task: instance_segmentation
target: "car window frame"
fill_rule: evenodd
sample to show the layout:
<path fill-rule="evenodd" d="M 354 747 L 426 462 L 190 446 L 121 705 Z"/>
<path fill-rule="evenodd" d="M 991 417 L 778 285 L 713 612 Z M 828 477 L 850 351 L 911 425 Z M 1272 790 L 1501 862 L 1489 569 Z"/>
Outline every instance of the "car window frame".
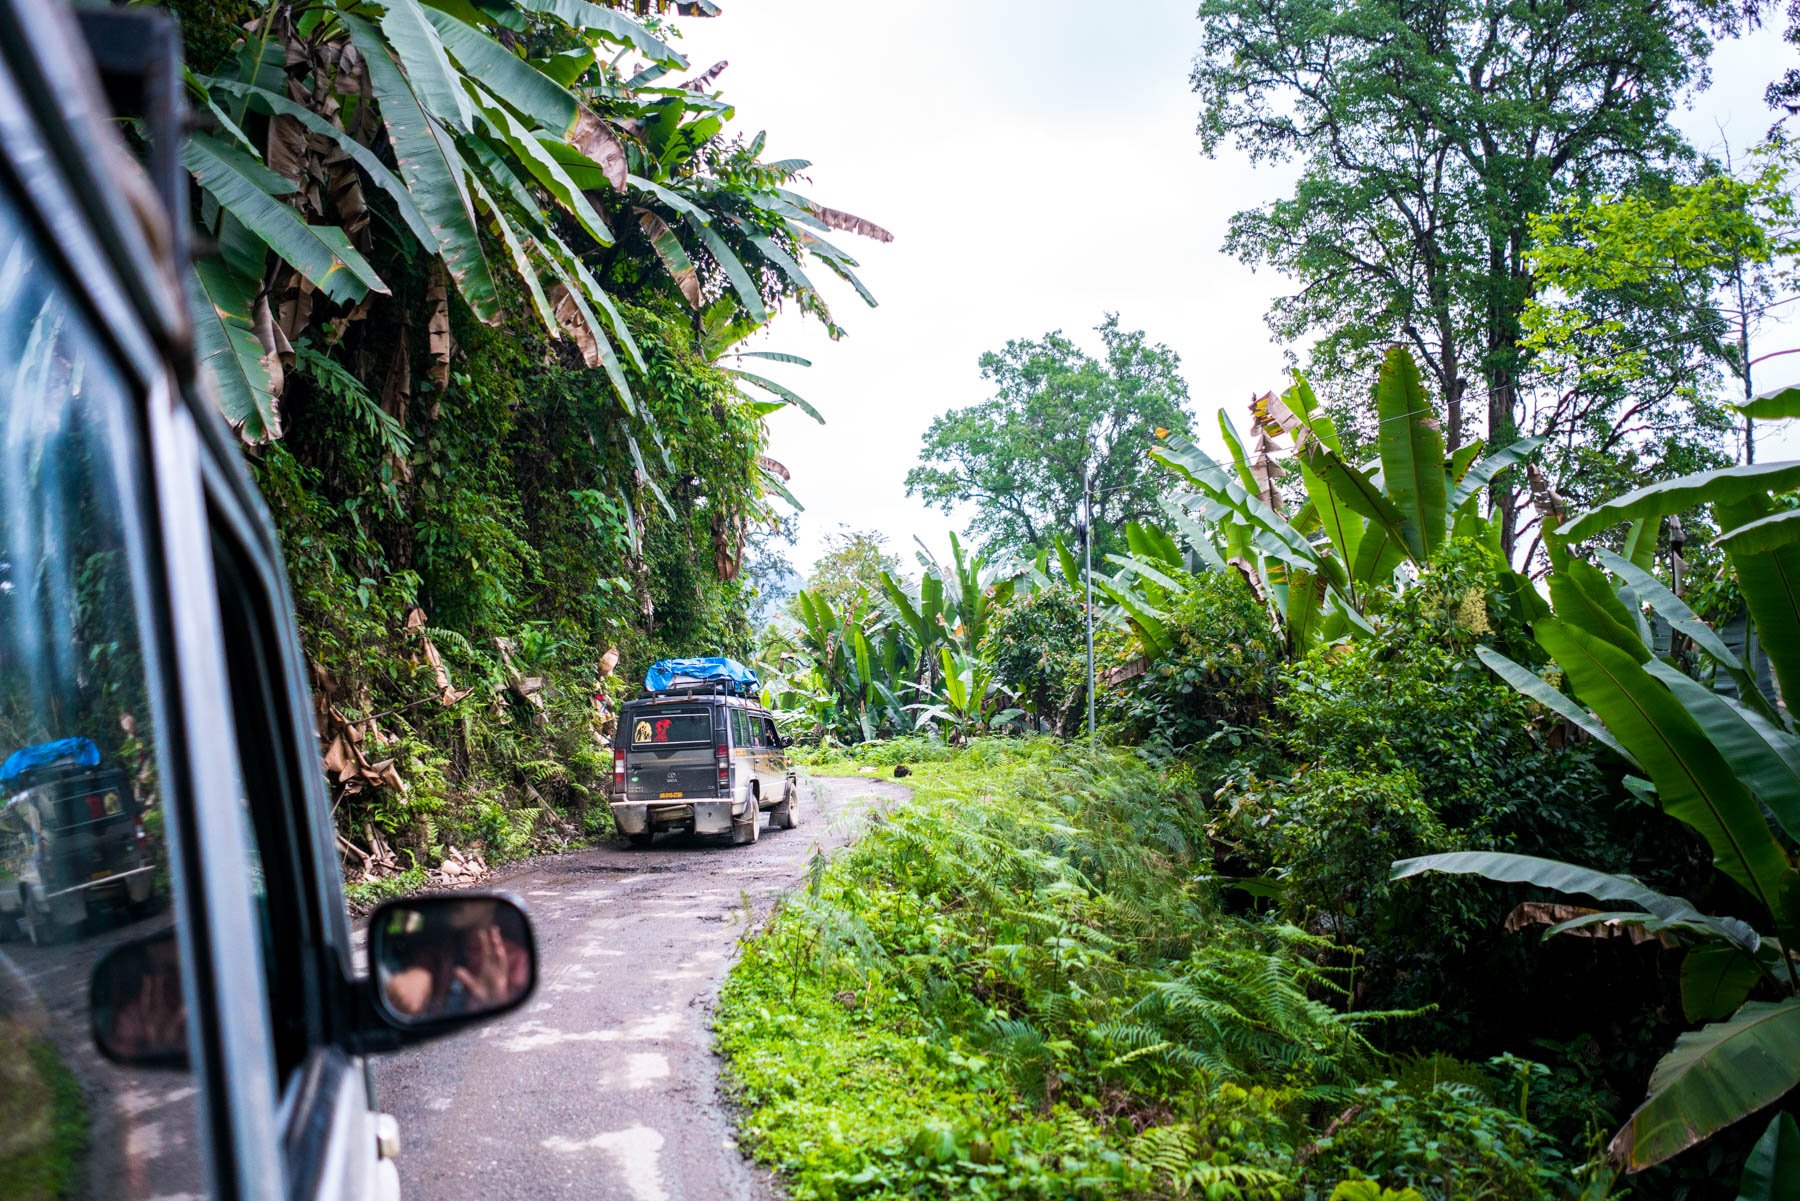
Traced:
<path fill-rule="evenodd" d="M 121 484 L 121 501 L 140 562 L 137 600 L 146 688 L 167 821 L 165 828 L 199 1122 L 195 1133 L 207 1195 L 217 1201 L 278 1201 L 272 1072 L 260 1059 L 267 1042 L 266 1013 L 231 1003 L 233 980 L 220 970 L 257 960 L 250 946 L 248 887 L 242 876 L 199 857 L 198 848 L 237 840 L 236 813 L 218 803 L 229 762 L 217 747 L 223 683 L 208 557 L 194 545 L 204 528 L 199 465 L 207 456 L 208 431 L 223 425 L 197 392 L 180 284 L 149 249 L 143 230 L 96 159 L 112 155 L 116 169 L 133 169 L 93 78 L 92 61 L 67 9 L 44 0 L 0 4 L 0 185 L 13 198 L 45 264 L 90 324 L 99 347 L 122 372 L 132 464 Z"/>

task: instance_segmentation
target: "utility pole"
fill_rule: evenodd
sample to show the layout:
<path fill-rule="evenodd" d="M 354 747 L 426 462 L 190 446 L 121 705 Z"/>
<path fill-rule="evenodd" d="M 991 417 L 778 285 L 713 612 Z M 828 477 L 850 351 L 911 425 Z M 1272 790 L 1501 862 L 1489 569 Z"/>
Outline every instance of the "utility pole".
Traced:
<path fill-rule="evenodd" d="M 1092 532 L 1092 482 L 1090 476 L 1084 472 L 1083 491 L 1082 537 L 1084 557 L 1085 624 L 1087 683 L 1087 724 L 1091 751 L 1097 748 L 1097 736 L 1095 712 L 1095 676 L 1091 554 Z"/>
<path fill-rule="evenodd" d="M 1744 403 L 1747 407 L 1754 398 L 1752 380 L 1748 325 L 1750 316 L 1744 286 L 1742 261 L 1740 256 L 1735 266 L 1734 278 L 1736 297 L 1738 302 L 1740 362 L 1742 366 Z M 1755 460 L 1754 419 L 1746 411 L 1744 435 L 1745 464 L 1753 464 Z"/>

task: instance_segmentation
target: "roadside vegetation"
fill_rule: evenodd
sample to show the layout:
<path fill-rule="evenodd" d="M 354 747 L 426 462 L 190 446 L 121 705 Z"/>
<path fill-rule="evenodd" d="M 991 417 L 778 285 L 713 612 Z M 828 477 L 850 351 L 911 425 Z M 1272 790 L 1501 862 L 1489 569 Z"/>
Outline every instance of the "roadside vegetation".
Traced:
<path fill-rule="evenodd" d="M 610 715 L 651 660 L 700 650 L 748 655 L 756 588 L 742 573 L 780 545 L 795 508 L 784 467 L 765 456 L 768 420 L 818 414 L 788 385 L 805 360 L 742 344 L 786 307 L 843 333 L 826 293 L 873 302 L 835 238 L 890 238 L 885 229 L 805 196 L 807 162 L 764 155 L 765 134 L 738 125 L 723 65 L 687 61 L 671 4 L 554 0 L 171 3 L 188 44 L 187 98 L 204 124 L 188 145 L 198 235 L 219 251 L 200 260 L 190 287 L 207 375 L 277 524 L 297 603 L 347 878 L 367 901 L 465 860 L 489 864 L 609 832 Z M 679 6 L 696 20 L 718 10 L 703 2 Z"/>

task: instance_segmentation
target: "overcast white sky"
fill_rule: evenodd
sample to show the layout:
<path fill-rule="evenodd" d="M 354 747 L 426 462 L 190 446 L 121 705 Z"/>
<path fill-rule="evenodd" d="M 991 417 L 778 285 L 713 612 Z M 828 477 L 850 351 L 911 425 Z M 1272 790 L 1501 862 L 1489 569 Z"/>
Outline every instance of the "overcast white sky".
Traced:
<path fill-rule="evenodd" d="M 741 129 L 769 131 L 765 157 L 812 159 L 810 196 L 884 225 L 896 238 L 886 246 L 846 234 L 832 239 L 863 263 L 859 275 L 881 303 L 872 310 L 821 268 L 844 339 L 833 344 L 814 322 L 791 310 L 752 345 L 810 357 L 812 368 L 762 365 L 816 404 L 828 421 L 821 427 L 790 408 L 773 417 L 771 453 L 793 471 L 792 489 L 806 506 L 792 560 L 804 573 L 836 524 L 880 531 L 909 561 L 915 533 L 940 551 L 957 521 L 906 497 L 903 481 L 933 415 L 987 397 L 976 363 L 982 351 L 1059 328 L 1087 344 L 1106 310 L 1177 350 L 1204 430 L 1213 412 L 1283 383 L 1281 353 L 1261 318 L 1287 281 L 1271 272 L 1252 273 L 1219 250 L 1230 214 L 1284 193 L 1294 174 L 1285 168 L 1257 168 L 1230 151 L 1211 161 L 1201 154 L 1187 75 L 1199 34 L 1191 0 L 997 0 L 965 5 L 876 5 L 829 0 L 722 0 L 722 17 L 684 22 L 682 47 L 697 69 L 728 59 L 718 92 L 737 106 Z M 1773 30 L 1722 47 L 1714 61 L 1715 82 L 1677 122 L 1699 147 L 1719 142 L 1718 122 L 1739 149 L 1757 140 L 1771 122 L 1760 92 L 1793 58 Z M 1800 454 L 1800 433 L 1774 447 L 1765 433 L 1758 458 Z M 1777 359 L 1757 380 L 1759 388 L 1800 372 Z"/>

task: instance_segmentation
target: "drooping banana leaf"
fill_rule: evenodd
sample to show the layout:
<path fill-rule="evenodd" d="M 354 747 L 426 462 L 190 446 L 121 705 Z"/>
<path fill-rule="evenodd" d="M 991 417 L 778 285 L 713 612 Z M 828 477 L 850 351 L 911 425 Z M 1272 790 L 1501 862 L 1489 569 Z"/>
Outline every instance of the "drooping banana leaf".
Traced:
<path fill-rule="evenodd" d="M 1424 392 L 1417 365 L 1404 348 L 1395 345 L 1385 355 L 1376 389 L 1380 456 L 1387 495 L 1402 518 L 1402 533 L 1415 561 L 1424 564 L 1447 535 L 1447 515 L 1443 436 Z"/>
<path fill-rule="evenodd" d="M 1800 739 L 1753 715 L 1728 698 L 1695 681 L 1668 664 L 1654 660 L 1645 666 L 1649 673 L 1663 682 L 1694 718 L 1742 782 L 1769 811 L 1791 839 L 1800 839 Z"/>
<path fill-rule="evenodd" d="M 602 246 L 611 245 L 614 240 L 610 229 L 584 193 L 538 139 L 509 112 L 480 87 L 471 84 L 469 88 L 475 107 L 488 131 L 507 146 L 536 181 Z"/>
<path fill-rule="evenodd" d="M 736 254 L 712 225 L 688 215 L 686 219 L 688 226 L 705 245 L 715 261 L 724 271 L 746 313 L 760 325 L 768 320 L 768 313 L 756 283 Z"/>
<path fill-rule="evenodd" d="M 1754 520 L 1723 533 L 1715 540 L 1715 544 L 1730 552 L 1754 554 L 1766 553 L 1792 546 L 1800 540 L 1800 510 L 1784 510 Z"/>
<path fill-rule="evenodd" d="M 1661 1163 L 1782 1097 L 1800 1083 L 1800 996 L 1777 1002 L 1750 1002 L 1729 1020 L 1684 1033 L 1652 1072 L 1649 1096 L 1608 1145 L 1609 1152 L 1634 1171 Z"/>
<path fill-rule="evenodd" d="M 293 192 L 296 186 L 234 145 L 197 132 L 185 142 L 181 159 L 203 189 L 239 222 L 334 301 L 353 304 L 371 290 L 387 295 L 389 288 L 336 227 L 309 226 L 295 209 L 275 198 Z M 333 238 L 321 232 L 330 228 L 341 236 Z"/>
<path fill-rule="evenodd" d="M 438 243 L 405 185 L 376 155 L 341 128 L 305 107 L 277 94 L 231 79 L 203 76 L 198 79 L 209 91 L 221 90 L 242 98 L 249 107 L 265 114 L 291 117 L 311 133 L 329 140 L 351 158 L 392 201 L 402 220 L 419 244 L 429 253 L 437 253 Z"/>
<path fill-rule="evenodd" d="M 1448 501 L 1450 512 L 1458 511 L 1489 485 L 1493 479 L 1506 470 L 1528 459 L 1545 440 L 1540 437 L 1530 437 L 1518 441 L 1480 460 L 1461 477 Z M 1471 444 L 1479 449 L 1480 443 Z"/>
<path fill-rule="evenodd" d="M 1786 385 L 1758 393 L 1749 403 L 1737 406 L 1746 416 L 1757 420 L 1780 419 L 1800 417 L 1800 386 Z"/>
<path fill-rule="evenodd" d="M 196 353 L 203 377 L 211 381 L 220 411 L 245 441 L 255 444 L 281 437 L 279 409 L 262 346 L 255 333 L 251 311 L 260 282 L 234 274 L 222 259 L 202 259 L 196 263 L 189 292 L 190 309 L 195 327 Z"/>
<path fill-rule="evenodd" d="M 1755 710 L 1764 721 L 1785 730 L 1787 722 L 1763 692 L 1751 673 L 1716 633 L 1658 580 L 1612 552 L 1601 549 L 1595 553 L 1600 562 L 1632 586 L 1633 590 L 1676 630 L 1689 638 L 1696 647 L 1712 657 L 1736 684 L 1744 704 Z"/>
<path fill-rule="evenodd" d="M 1636 762 L 1599 720 L 1537 674 L 1487 646 L 1478 646 L 1475 652 L 1482 662 L 1520 693 L 1555 713 L 1564 720 L 1580 729 L 1635 768 Z"/>
<path fill-rule="evenodd" d="M 1742 921 L 1705 914 L 1685 899 L 1660 893 L 1629 877 L 1605 873 L 1560 861 L 1506 852 L 1475 851 L 1442 853 L 1400 860 L 1391 865 L 1390 879 L 1396 881 L 1427 872 L 1476 875 L 1499 882 L 1529 884 L 1567 895 L 1592 897 L 1603 902 L 1633 905 L 1660 919 L 1711 931 L 1716 938 L 1753 954 L 1761 944 L 1757 932 Z"/>
<path fill-rule="evenodd" d="M 1727 504 L 1800 487 L 1800 462 L 1786 461 L 1745 465 L 1700 472 L 1639 488 L 1608 501 L 1569 520 L 1557 532 L 1563 539 L 1571 541 L 1590 537 L 1614 525 L 1643 518 L 1654 519 L 1678 513 L 1702 504 Z"/>
<path fill-rule="evenodd" d="M 1763 551 L 1747 548 L 1733 549 L 1728 542 L 1725 549 L 1762 647 L 1769 660 L 1784 699 L 1800 698 L 1800 545 L 1777 546 Z M 1766 495 L 1754 494 L 1739 501 L 1717 503 L 1714 510 L 1721 527 L 1728 534 L 1774 513 L 1774 504 Z"/>
<path fill-rule="evenodd" d="M 618 10 L 585 0 L 514 0 L 520 7 L 530 12 L 553 16 L 574 28 L 592 30 L 616 44 L 631 47 L 659 65 L 681 69 L 689 65 L 687 59 L 671 46 L 654 36 L 640 24 Z"/>
<path fill-rule="evenodd" d="M 825 420 L 813 405 L 786 387 L 759 375 L 736 368 L 721 368 L 728 374 L 741 379 L 778 397 L 784 402 L 796 407 L 820 424 L 825 424 Z"/>
<path fill-rule="evenodd" d="M 475 119 L 470 100 L 463 87 L 463 74 L 454 67 L 435 29 L 416 0 L 385 0 L 380 23 L 381 29 L 405 70 L 413 92 L 427 113 L 458 133 L 470 133 Z"/>
<path fill-rule="evenodd" d="M 424 12 L 443 46 L 472 80 L 478 80 L 483 89 L 564 140 L 576 125 L 581 108 L 575 96 L 564 87 L 479 29 L 440 9 L 431 8 Z"/>
<path fill-rule="evenodd" d="M 357 16 L 341 12 L 337 16 L 366 63 L 370 79 L 403 181 L 412 195 L 463 298 L 479 321 L 497 325 L 500 315 L 494 281 L 481 246 L 473 206 L 464 183 L 469 170 L 455 146 L 424 111 L 401 70 L 374 29 Z"/>
<path fill-rule="evenodd" d="M 1793 870 L 1750 793 L 1682 704 L 1623 650 L 1558 618 L 1537 623 L 1535 636 L 1567 674 L 1578 697 L 1593 710 L 1654 781 L 1666 812 L 1696 829 L 1711 847 L 1716 866 L 1744 886 L 1768 912 L 1775 915 L 1784 884 Z"/>

